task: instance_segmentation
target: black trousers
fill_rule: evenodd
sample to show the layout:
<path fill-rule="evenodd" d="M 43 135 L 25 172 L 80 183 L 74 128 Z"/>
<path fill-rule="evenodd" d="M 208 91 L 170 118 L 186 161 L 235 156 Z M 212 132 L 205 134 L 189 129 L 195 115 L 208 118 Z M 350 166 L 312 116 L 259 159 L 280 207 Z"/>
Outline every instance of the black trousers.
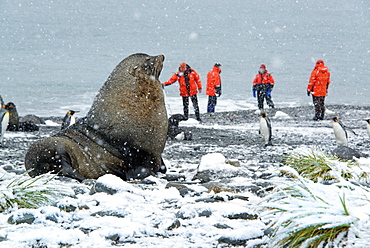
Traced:
<path fill-rule="evenodd" d="M 322 120 L 324 119 L 325 109 L 325 97 L 320 97 L 312 96 L 313 98 L 313 102 L 315 109 L 315 113 L 314 120 Z"/>
<path fill-rule="evenodd" d="M 265 100 L 266 98 L 266 102 L 269 107 L 274 108 L 274 103 L 273 103 L 271 95 L 269 96 L 266 95 L 267 91 L 272 88 L 271 87 L 269 84 L 260 84 L 256 86 L 257 94 L 258 107 L 259 109 L 263 109 L 264 98 Z"/>
<path fill-rule="evenodd" d="M 197 120 L 200 120 L 200 115 L 198 103 L 197 96 L 196 94 L 191 96 L 190 96 L 193 106 L 195 113 L 195 115 Z M 189 97 L 182 97 L 183 101 L 183 109 L 185 118 L 188 119 L 189 111 Z"/>
<path fill-rule="evenodd" d="M 207 112 L 210 113 L 215 111 L 215 107 L 217 104 L 217 96 L 209 96 L 208 101 L 207 108 Z"/>

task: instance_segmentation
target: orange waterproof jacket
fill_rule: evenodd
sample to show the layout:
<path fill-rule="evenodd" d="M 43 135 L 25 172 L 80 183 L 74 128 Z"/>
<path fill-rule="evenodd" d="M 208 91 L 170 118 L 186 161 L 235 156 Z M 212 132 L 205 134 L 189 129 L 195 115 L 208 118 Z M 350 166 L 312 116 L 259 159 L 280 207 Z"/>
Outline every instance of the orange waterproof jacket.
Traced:
<path fill-rule="evenodd" d="M 323 97 L 327 95 L 327 91 L 330 83 L 330 73 L 327 67 L 325 66 L 324 65 L 323 61 L 318 61 L 318 62 L 311 74 L 307 89 L 307 92 L 309 92 L 314 96 L 319 97 Z"/>
<path fill-rule="evenodd" d="M 268 84 L 270 85 L 270 89 L 272 89 L 274 85 L 274 79 L 270 73 L 266 70 L 266 72 L 262 75 L 258 73 L 253 81 L 253 89 L 256 89 L 256 86 L 262 84 Z"/>
<path fill-rule="evenodd" d="M 208 72 L 207 76 L 207 80 L 206 95 L 211 96 L 215 96 L 216 94 L 216 86 L 220 86 L 221 85 L 221 81 L 220 74 L 221 70 L 219 67 L 215 66 L 214 66 L 212 70 Z"/>
<path fill-rule="evenodd" d="M 188 70 L 184 72 L 185 71 L 179 71 L 172 76 L 169 80 L 163 83 L 163 85 L 170 85 L 176 82 L 177 80 L 179 83 L 180 96 L 187 97 L 194 95 L 198 93 L 198 90 L 202 90 L 202 86 L 199 74 L 193 69 L 192 68 L 188 68 Z M 185 79 L 188 78 L 188 80 Z"/>

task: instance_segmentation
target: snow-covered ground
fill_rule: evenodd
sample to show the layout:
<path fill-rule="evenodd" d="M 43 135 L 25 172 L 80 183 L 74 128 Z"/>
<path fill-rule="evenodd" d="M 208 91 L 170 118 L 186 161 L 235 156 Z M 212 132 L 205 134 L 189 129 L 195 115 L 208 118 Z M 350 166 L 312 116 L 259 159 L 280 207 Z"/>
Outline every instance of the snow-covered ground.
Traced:
<path fill-rule="evenodd" d="M 281 167 L 282 157 L 294 151 L 307 150 L 316 146 L 327 152 L 332 151 L 336 146 L 330 120 L 315 122 L 311 120 L 312 107 L 269 109 L 273 130 L 273 146 L 264 148 L 262 139 L 258 134 L 258 117 L 253 110 L 236 111 L 202 115 L 203 122 L 199 123 L 192 119 L 182 123 L 180 128 L 193 132 L 193 140 L 189 141 L 168 140 L 163 156 L 168 169 L 167 175 L 160 175 L 137 182 L 125 182 L 112 175 L 106 175 L 95 181 L 91 180 L 81 183 L 68 179 L 58 178 L 51 181 L 48 186 L 54 186 L 61 191 L 59 197 L 55 197 L 52 204 L 34 209 L 11 209 L 0 214 L 0 247 L 113 247 L 117 246 L 134 247 L 227 247 L 231 246 L 268 247 L 270 229 L 268 223 L 274 220 L 262 207 L 270 204 L 266 200 L 277 191 L 271 191 L 279 181 L 278 189 L 290 181 L 278 176 Z M 24 172 L 23 157 L 28 145 L 36 139 L 50 135 L 60 129 L 54 118 L 37 133 L 6 133 L 4 147 L 0 149 L 1 159 L 1 192 L 10 193 L 6 187 L 13 179 Z M 354 129 L 359 136 L 349 135 L 349 146 L 369 155 L 370 142 L 366 132 L 366 119 L 369 112 L 369 107 L 329 106 L 329 111 L 341 117 L 343 122 Z M 368 241 L 369 235 L 365 230 L 369 226 L 368 201 L 364 197 L 369 196 L 366 187 L 359 189 L 352 189 L 353 194 L 347 198 L 350 215 L 345 221 L 355 223 L 351 238 L 357 242 L 350 247 L 359 247 Z M 340 193 L 350 193 L 339 187 L 307 182 L 313 193 L 327 202 L 326 206 L 336 206 L 331 213 L 329 207 L 324 217 L 333 222 L 341 216 L 339 197 L 333 204 L 330 200 Z M 368 170 L 370 163 L 369 158 L 360 158 L 357 163 Z M 295 201 L 297 205 L 289 206 L 293 209 L 303 202 Z M 359 194 L 365 196 L 358 199 L 354 196 Z M 308 218 L 301 218 L 305 221 L 309 222 Z M 361 238 L 353 238 L 355 234 Z"/>

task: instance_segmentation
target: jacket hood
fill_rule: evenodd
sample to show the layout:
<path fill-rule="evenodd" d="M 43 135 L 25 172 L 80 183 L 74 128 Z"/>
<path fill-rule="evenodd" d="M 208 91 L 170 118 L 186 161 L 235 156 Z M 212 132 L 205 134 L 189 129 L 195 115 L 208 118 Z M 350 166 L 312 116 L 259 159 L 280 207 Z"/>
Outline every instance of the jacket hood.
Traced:
<path fill-rule="evenodd" d="M 215 66 L 213 67 L 213 71 L 220 73 L 221 71 L 221 69 L 219 67 Z"/>

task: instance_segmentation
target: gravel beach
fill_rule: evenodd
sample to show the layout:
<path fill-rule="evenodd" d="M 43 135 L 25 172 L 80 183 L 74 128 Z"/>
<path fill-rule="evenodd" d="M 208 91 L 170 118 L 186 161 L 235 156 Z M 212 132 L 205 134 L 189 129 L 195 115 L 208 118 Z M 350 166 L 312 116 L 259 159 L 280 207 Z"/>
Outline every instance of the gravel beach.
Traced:
<path fill-rule="evenodd" d="M 259 135 L 259 117 L 255 110 L 249 110 L 208 114 L 202 114 L 201 124 L 191 119 L 180 123 L 180 129 L 192 133 L 193 140 L 168 140 L 163 155 L 164 160 L 168 168 L 167 174 L 139 182 L 130 182 L 129 184 L 142 190 L 137 196 L 176 189 L 178 196 L 161 199 L 160 203 L 142 203 L 148 208 L 161 206 L 163 218 L 146 212 L 147 231 L 140 230 L 140 235 L 134 232 L 125 236 L 121 231 L 127 227 L 115 227 L 116 236 L 112 237 L 103 231 L 103 227 L 90 226 L 85 223 L 90 218 L 96 219 L 96 207 L 102 211 L 108 208 L 103 204 L 90 206 L 98 194 L 91 194 L 91 190 L 97 185 L 96 180 L 80 183 L 73 180 L 57 178 L 59 184 L 73 188 L 79 201 L 72 201 L 68 196 L 54 205 L 61 209 L 62 202 L 73 202 L 80 206 L 82 201 L 87 205 L 84 220 L 80 220 L 82 211 L 64 214 L 63 220 L 50 223 L 44 215 L 34 222 L 18 229 L 13 224 L 9 224 L 9 217 L 22 210 L 16 210 L 2 213 L 0 221 L 4 229 L 0 232 L 0 247 L 14 246 L 23 247 L 88 247 L 89 243 L 82 244 L 82 239 L 91 240 L 93 232 L 100 237 L 105 247 L 124 245 L 128 247 L 142 247 L 146 245 L 168 247 L 180 242 L 180 247 L 227 247 L 231 246 L 266 247 L 262 237 L 269 233 L 263 222 L 255 215 L 253 203 L 268 193 L 271 189 L 269 179 L 278 175 L 274 172 L 279 167 L 284 156 L 295 149 L 300 148 L 318 147 L 325 151 L 330 152 L 336 148 L 330 117 L 338 116 L 345 125 L 353 129 L 357 135 L 348 133 L 349 146 L 367 156 L 370 152 L 370 140 L 367 134 L 365 119 L 370 118 L 370 107 L 328 105 L 326 119 L 322 121 L 313 121 L 313 107 L 274 108 L 266 110 L 271 120 L 273 131 L 272 146 L 265 147 L 262 139 Z M 24 173 L 24 156 L 30 144 L 40 138 L 49 136 L 59 131 L 62 116 L 44 118 L 47 124 L 41 126 L 38 132 L 25 133 L 21 132 L 7 132 L 0 151 L 2 172 L 7 174 L 1 183 L 5 184 L 11 178 Z M 15 238 L 16 233 L 20 235 L 30 230 L 41 230 L 40 226 L 52 228 L 56 230 L 75 230 L 81 236 L 67 240 L 64 246 L 57 236 L 53 236 L 52 241 L 45 239 L 42 235 L 38 238 Z M 229 171 L 199 173 L 198 166 L 207 154 L 222 154 L 228 164 L 235 168 Z M 245 237 L 235 238 L 236 234 L 230 238 L 224 228 L 235 231 L 247 227 L 249 222 L 261 227 L 259 233 Z M 109 214 L 112 223 L 120 219 L 116 212 L 130 216 L 137 213 L 129 210 L 113 209 L 116 214 Z M 227 213 L 227 203 L 242 209 Z M 117 193 L 114 199 L 126 199 L 131 207 L 136 201 L 130 201 Z M 165 225 L 163 231 L 152 222 L 156 218 L 160 225 Z M 197 212 L 198 216 L 189 215 L 189 208 Z M 158 233 L 149 233 L 149 228 L 158 228 Z M 220 189 L 221 198 L 217 198 L 215 187 Z M 36 209 L 34 215 L 39 217 L 40 209 Z M 210 215 L 215 216 L 222 215 L 222 218 L 213 219 Z M 203 233 L 208 227 L 211 231 L 207 234 Z M 112 226 L 108 220 L 104 225 Z M 110 204 L 111 209 L 118 205 Z M 140 202 L 136 208 L 141 208 Z"/>

